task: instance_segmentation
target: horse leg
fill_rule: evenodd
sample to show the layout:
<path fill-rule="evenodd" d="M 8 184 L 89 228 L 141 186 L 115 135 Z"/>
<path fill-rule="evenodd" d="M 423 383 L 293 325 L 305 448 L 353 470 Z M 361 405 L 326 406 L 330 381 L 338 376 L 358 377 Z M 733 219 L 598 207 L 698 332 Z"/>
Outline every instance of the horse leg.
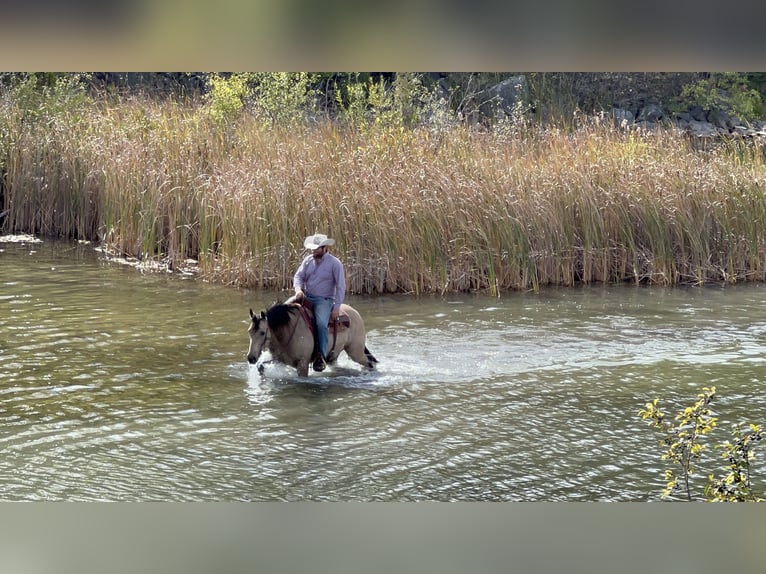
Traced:
<path fill-rule="evenodd" d="M 257 364 L 257 369 L 259 373 L 259 374 L 263 374 L 265 370 L 265 366 L 272 363 L 274 359 L 268 359 L 270 360 L 260 361 Z"/>
<path fill-rule="evenodd" d="M 333 344 L 331 349 L 328 350 L 326 360 L 327 364 L 334 364 L 339 357 L 340 353 L 343 349 L 336 349 L 336 341 L 331 339 Z"/>
<path fill-rule="evenodd" d="M 358 346 L 360 345 L 350 345 L 345 349 L 348 356 L 357 363 L 369 369 L 374 369 L 374 365 L 379 361 L 370 353 L 366 345 Z"/>
<path fill-rule="evenodd" d="M 309 360 L 301 360 L 297 363 L 296 368 L 299 376 L 304 377 L 308 377 L 309 367 Z"/>

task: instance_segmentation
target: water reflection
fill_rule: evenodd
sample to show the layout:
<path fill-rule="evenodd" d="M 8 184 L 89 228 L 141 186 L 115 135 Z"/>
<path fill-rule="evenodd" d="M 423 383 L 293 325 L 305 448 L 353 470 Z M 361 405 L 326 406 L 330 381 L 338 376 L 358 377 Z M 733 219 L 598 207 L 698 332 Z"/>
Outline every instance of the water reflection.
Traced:
<path fill-rule="evenodd" d="M 342 357 L 337 367 L 301 380 L 290 368 L 270 364 L 263 375 L 246 363 L 248 310 L 266 307 L 278 296 L 219 287 L 167 275 L 145 275 L 100 261 L 88 247 L 45 244 L 31 246 L 0 245 L 0 446 L 0 487 L 4 500 L 655 500 L 661 488 L 663 463 L 659 458 L 658 437 L 636 417 L 645 400 L 660 396 L 670 409 L 692 402 L 702 385 L 716 384 L 720 397 L 715 409 L 722 420 L 766 422 L 766 403 L 758 388 L 766 373 L 766 310 L 763 286 L 657 289 L 619 287 L 549 290 L 540 294 L 516 293 L 501 297 L 351 297 L 365 319 L 370 350 L 382 361 L 373 373 Z"/>

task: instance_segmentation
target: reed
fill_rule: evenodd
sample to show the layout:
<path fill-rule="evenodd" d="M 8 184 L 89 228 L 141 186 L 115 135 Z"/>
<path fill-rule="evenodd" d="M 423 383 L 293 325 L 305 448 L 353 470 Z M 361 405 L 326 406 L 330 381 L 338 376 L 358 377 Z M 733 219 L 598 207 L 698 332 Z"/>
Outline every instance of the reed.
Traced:
<path fill-rule="evenodd" d="M 278 125 L 245 112 L 225 125 L 209 116 L 203 103 L 138 98 L 88 101 L 80 114 L 61 113 L 42 121 L 25 122 L 10 99 L 0 102 L 0 166 L 5 171 L 2 197 L 4 230 L 100 241 L 111 251 L 179 269 L 194 258 L 203 279 L 225 284 L 268 289 L 289 288 L 305 236 L 320 230 L 338 239 L 334 252 L 345 261 L 351 293 L 485 291 L 496 295 L 505 290 L 600 282 L 628 282 L 662 284 L 751 281 L 766 279 L 766 173 L 763 144 L 726 143 L 702 149 L 673 131 L 644 132 L 623 130 L 594 118 L 563 129 L 524 125 L 514 129 L 483 129 L 457 124 L 448 127 L 404 129 L 397 125 L 366 124 L 363 129 L 331 121 Z"/>

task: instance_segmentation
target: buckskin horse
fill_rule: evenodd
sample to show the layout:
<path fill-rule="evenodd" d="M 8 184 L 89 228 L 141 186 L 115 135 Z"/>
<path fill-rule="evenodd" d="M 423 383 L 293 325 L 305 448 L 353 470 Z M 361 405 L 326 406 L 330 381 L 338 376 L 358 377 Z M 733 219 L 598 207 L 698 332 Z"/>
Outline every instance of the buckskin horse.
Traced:
<path fill-rule="evenodd" d="M 313 315 L 307 307 L 299 303 L 294 303 L 288 302 L 276 304 L 258 314 L 249 311 L 251 320 L 248 330 L 250 345 L 246 360 L 251 364 L 256 364 L 264 349 L 268 349 L 274 360 L 297 369 L 299 376 L 308 376 L 309 366 L 314 356 L 315 348 L 313 322 Z M 342 350 L 354 361 L 369 369 L 374 369 L 377 360 L 366 347 L 366 333 L 363 321 L 359 313 L 349 305 L 341 304 L 338 321 L 331 321 L 329 325 L 328 356 L 327 363 L 331 365 L 336 362 Z M 258 371 L 263 372 L 262 363 Z"/>

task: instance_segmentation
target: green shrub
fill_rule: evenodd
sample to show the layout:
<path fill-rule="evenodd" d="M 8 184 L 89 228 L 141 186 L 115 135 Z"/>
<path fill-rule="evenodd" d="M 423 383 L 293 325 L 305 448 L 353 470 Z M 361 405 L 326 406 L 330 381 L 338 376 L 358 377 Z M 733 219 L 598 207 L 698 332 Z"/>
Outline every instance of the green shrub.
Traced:
<path fill-rule="evenodd" d="M 709 78 L 702 79 L 684 86 L 676 104 L 676 110 L 698 106 L 704 111 L 723 110 L 732 113 L 742 120 L 751 121 L 760 118 L 763 114 L 763 105 L 761 95 L 756 89 L 752 88 L 743 74 L 730 72 L 711 74 Z"/>
<path fill-rule="evenodd" d="M 91 101 L 86 91 L 87 74 L 73 74 L 30 73 L 20 75 L 12 84 L 9 94 L 13 106 L 13 112 L 17 120 L 29 123 L 39 122 L 44 126 L 57 118 L 66 116 L 70 119 L 82 119 L 86 107 Z"/>
<path fill-rule="evenodd" d="M 315 86 L 318 81 L 318 74 L 302 72 L 280 72 L 278 73 L 259 73 L 251 74 L 250 81 L 253 87 L 253 105 L 257 115 L 278 124 L 285 125 L 292 125 L 317 112 L 316 98 L 317 94 Z"/>
<path fill-rule="evenodd" d="M 248 85 L 249 78 L 247 74 L 232 74 L 226 77 L 212 73 L 208 78 L 209 90 L 206 95 L 206 105 L 210 118 L 221 127 L 232 123 L 238 118 L 244 106 L 244 101 L 250 92 Z"/>
<path fill-rule="evenodd" d="M 676 415 L 673 422 L 669 421 L 660 407 L 658 398 L 646 403 L 645 408 L 639 411 L 639 416 L 665 435 L 661 443 L 666 448 L 662 455 L 662 460 L 668 460 L 678 466 L 678 470 L 672 468 L 665 471 L 666 485 L 662 492 L 663 499 L 679 491 L 686 500 L 692 501 L 691 477 L 707 446 L 701 440 L 716 428 L 718 419 L 714 417 L 710 405 L 716 394 L 716 387 L 704 387 L 693 405 L 682 409 Z M 708 484 L 703 488 L 707 501 L 759 501 L 752 489 L 750 462 L 755 458 L 754 448 L 762 439 L 762 430 L 760 426 L 752 424 L 745 425 L 747 430 L 743 432 L 741 423 L 732 426 L 733 442 L 727 441 L 716 445 L 727 464 L 725 472 L 717 480 L 712 473 L 708 475 Z"/>
<path fill-rule="evenodd" d="M 700 440 L 715 428 L 718 419 L 712 416 L 712 412 L 709 406 L 715 394 L 715 387 L 705 387 L 694 404 L 681 410 L 675 417 L 676 425 L 667 420 L 665 414 L 658 405 L 658 398 L 645 404 L 646 408 L 638 413 L 642 418 L 649 421 L 652 426 L 665 434 L 662 444 L 667 447 L 662 456 L 662 460 L 668 460 L 680 467 L 680 471 L 669 469 L 665 471 L 666 486 L 662 494 L 664 498 L 680 489 L 688 500 L 693 500 L 689 481 L 694 470 L 693 463 L 697 463 L 706 447 Z"/>
<path fill-rule="evenodd" d="M 753 492 L 751 478 L 751 462 L 755 456 L 754 448 L 763 438 L 762 426 L 751 424 L 744 425 L 746 430 L 742 430 L 743 424 L 733 424 L 732 433 L 735 442 L 726 441 L 718 445 L 721 450 L 721 456 L 726 462 L 727 472 L 717 479 L 709 474 L 709 482 L 705 490 L 708 500 L 715 501 L 755 501 L 759 500 Z"/>

